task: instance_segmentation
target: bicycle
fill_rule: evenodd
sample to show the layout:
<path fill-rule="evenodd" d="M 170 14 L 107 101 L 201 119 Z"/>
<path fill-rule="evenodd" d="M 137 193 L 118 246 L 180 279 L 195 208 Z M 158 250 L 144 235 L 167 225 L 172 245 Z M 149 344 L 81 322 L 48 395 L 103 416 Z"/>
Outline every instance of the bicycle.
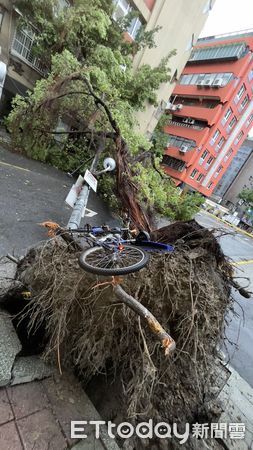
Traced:
<path fill-rule="evenodd" d="M 106 225 L 99 227 L 86 225 L 86 227 L 67 231 L 73 233 L 77 233 L 84 238 L 90 247 L 82 252 L 79 258 L 79 264 L 85 271 L 99 275 L 112 275 L 110 276 L 124 275 L 138 271 L 147 265 L 149 261 L 149 252 L 156 252 L 160 253 L 171 252 L 175 249 L 170 245 L 151 241 L 149 237 L 148 233 L 141 231 L 134 239 L 131 235 L 129 228 L 111 228 Z"/>

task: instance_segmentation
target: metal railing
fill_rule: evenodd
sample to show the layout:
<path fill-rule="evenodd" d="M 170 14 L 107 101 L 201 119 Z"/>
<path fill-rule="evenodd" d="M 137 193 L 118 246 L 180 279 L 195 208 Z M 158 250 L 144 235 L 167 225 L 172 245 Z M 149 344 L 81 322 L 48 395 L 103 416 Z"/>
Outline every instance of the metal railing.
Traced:
<path fill-rule="evenodd" d="M 206 127 L 202 127 L 197 125 L 192 125 L 181 122 L 177 122 L 172 120 L 168 120 L 167 123 L 172 125 L 174 126 L 178 126 L 188 128 L 199 130 L 201 130 L 205 128 Z"/>
<path fill-rule="evenodd" d="M 39 58 L 35 57 L 33 53 L 34 33 L 27 30 L 16 29 L 11 48 L 11 54 L 16 56 L 42 75 L 46 74 L 45 73 L 45 69 L 42 64 Z"/>

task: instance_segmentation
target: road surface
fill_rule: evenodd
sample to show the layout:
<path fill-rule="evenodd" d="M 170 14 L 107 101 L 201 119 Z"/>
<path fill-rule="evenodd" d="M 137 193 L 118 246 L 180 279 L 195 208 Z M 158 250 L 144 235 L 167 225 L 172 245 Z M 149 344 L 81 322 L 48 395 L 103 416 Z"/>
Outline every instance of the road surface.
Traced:
<path fill-rule="evenodd" d="M 13 252 L 19 255 L 24 253 L 27 248 L 46 238 L 46 234 L 45 229 L 39 226 L 38 223 L 48 220 L 56 222 L 62 225 L 66 225 L 71 213 L 71 208 L 66 205 L 64 201 L 74 181 L 64 173 L 54 168 L 36 161 L 28 159 L 18 154 L 11 153 L 0 147 L 0 255 Z M 88 208 L 97 211 L 98 215 L 86 221 L 92 224 L 98 223 L 99 225 L 105 222 L 112 224 L 116 221 L 110 215 L 106 206 L 97 196 L 91 194 L 88 204 Z"/>
<path fill-rule="evenodd" d="M 246 381 L 253 387 L 253 296 L 249 299 L 245 299 L 239 293 L 234 291 L 233 294 L 235 300 L 234 307 L 236 315 L 230 313 L 227 318 L 229 322 L 226 331 L 226 335 L 228 339 L 227 344 L 227 350 L 231 364 Z M 223 249 L 224 253 L 234 260 L 237 274 L 238 277 L 247 277 L 249 280 L 243 278 L 239 280 L 241 285 L 246 286 L 249 284 L 249 289 L 253 292 L 253 238 L 247 236 L 224 224 L 212 217 L 204 213 L 196 214 L 196 220 L 202 225 L 208 228 L 221 229 L 225 232 L 233 233 L 220 238 L 220 242 Z"/>

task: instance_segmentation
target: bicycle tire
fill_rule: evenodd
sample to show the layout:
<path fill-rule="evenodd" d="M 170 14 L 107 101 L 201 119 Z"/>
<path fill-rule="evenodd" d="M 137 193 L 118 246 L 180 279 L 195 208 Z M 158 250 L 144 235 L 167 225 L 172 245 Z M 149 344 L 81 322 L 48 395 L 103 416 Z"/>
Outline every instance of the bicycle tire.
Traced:
<path fill-rule="evenodd" d="M 100 267 L 94 266 L 86 261 L 88 256 L 96 252 L 105 252 L 104 248 L 100 246 L 96 246 L 88 249 L 81 253 L 79 260 L 79 265 L 86 271 L 94 274 L 101 275 L 109 275 L 113 276 L 120 275 L 124 275 L 138 271 L 147 265 L 149 259 L 149 255 L 144 251 L 138 247 L 133 246 L 129 246 L 125 245 L 123 251 L 133 250 L 140 254 L 140 260 L 134 264 L 130 265 L 126 267 Z"/>

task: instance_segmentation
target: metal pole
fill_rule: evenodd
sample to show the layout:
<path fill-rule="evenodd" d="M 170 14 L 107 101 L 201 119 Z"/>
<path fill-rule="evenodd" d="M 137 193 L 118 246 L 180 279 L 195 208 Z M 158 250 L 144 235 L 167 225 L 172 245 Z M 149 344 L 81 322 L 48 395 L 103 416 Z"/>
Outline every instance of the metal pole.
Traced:
<path fill-rule="evenodd" d="M 69 229 L 75 229 L 79 228 L 81 222 L 83 210 L 87 207 L 88 199 L 90 191 L 90 186 L 89 186 L 85 183 L 82 188 L 80 192 L 76 202 L 73 209 L 71 216 L 67 225 L 68 230 Z M 104 142 L 100 140 L 99 145 L 99 146 L 91 165 L 90 170 L 92 172 L 96 169 L 101 152 L 104 150 Z"/>

